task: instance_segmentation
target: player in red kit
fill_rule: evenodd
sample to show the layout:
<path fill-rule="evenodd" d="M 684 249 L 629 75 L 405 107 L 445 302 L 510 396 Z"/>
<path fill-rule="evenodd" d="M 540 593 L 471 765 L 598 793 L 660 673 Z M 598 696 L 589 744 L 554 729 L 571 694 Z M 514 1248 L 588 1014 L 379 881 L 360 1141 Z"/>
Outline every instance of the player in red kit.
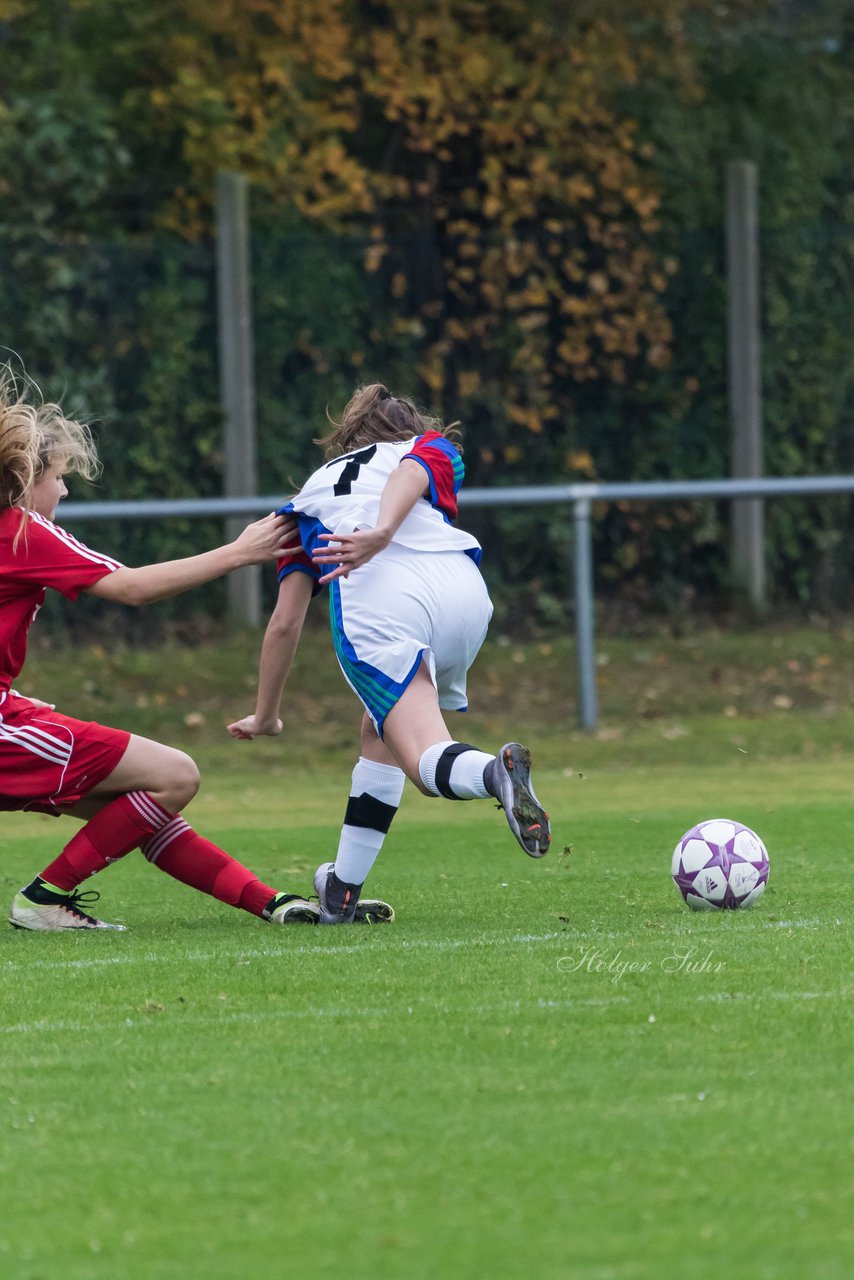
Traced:
<path fill-rule="evenodd" d="M 79 892 L 83 881 L 138 847 L 150 863 L 187 885 L 274 923 L 317 922 L 318 907 L 298 895 L 278 893 L 225 852 L 195 832 L 180 814 L 199 788 L 196 762 L 183 752 L 125 731 L 71 718 L 50 704 L 18 695 L 11 686 L 25 662 L 28 632 L 50 587 L 73 601 L 82 591 L 128 605 L 143 605 L 207 583 L 237 568 L 277 557 L 292 537 L 292 522 L 274 514 L 248 526 L 234 542 L 192 557 L 132 569 L 84 545 L 53 522 L 57 505 L 67 493 L 64 476 L 74 471 L 91 480 L 99 470 L 95 446 L 87 426 L 67 419 L 58 406 L 40 402 L 28 383 L 18 384 L 8 367 L 0 367 L 0 810 L 25 810 L 84 819 L 84 823 L 50 864 L 14 897 L 9 922 L 24 930 L 122 929 L 92 917 L 84 908 L 99 895 Z"/>

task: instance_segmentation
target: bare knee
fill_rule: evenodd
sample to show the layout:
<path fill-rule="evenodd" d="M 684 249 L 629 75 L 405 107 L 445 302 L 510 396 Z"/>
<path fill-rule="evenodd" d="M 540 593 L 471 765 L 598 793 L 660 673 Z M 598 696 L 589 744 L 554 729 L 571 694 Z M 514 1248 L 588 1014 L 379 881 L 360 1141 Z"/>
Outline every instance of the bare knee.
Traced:
<path fill-rule="evenodd" d="M 185 753 L 177 750 L 171 750 L 167 768 L 156 790 L 151 795 L 165 808 L 172 812 L 178 812 L 187 806 L 198 792 L 201 780 L 198 767 L 193 759 Z"/>
<path fill-rule="evenodd" d="M 192 800 L 199 790 L 201 779 L 197 763 L 189 756 L 182 752 L 177 752 L 180 762 L 176 770 L 177 775 L 174 784 L 180 793 L 181 803 L 177 807 L 182 808 Z"/>

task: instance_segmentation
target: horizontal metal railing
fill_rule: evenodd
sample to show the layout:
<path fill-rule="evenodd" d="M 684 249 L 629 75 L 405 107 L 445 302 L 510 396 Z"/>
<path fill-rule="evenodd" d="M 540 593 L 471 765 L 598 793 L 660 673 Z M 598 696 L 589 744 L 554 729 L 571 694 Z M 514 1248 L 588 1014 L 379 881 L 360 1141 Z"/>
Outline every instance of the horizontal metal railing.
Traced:
<path fill-rule="evenodd" d="M 580 718 L 583 728 L 594 730 L 598 722 L 596 679 L 593 556 L 592 551 L 592 507 L 596 502 L 760 498 L 825 495 L 854 493 L 854 475 L 842 476 L 597 483 L 463 489 L 460 495 L 460 506 L 469 507 L 570 504 L 572 508 L 575 621 Z M 266 514 L 282 504 L 282 495 L 248 497 L 63 503 L 61 511 L 62 523 L 78 520 L 246 516 Z"/>

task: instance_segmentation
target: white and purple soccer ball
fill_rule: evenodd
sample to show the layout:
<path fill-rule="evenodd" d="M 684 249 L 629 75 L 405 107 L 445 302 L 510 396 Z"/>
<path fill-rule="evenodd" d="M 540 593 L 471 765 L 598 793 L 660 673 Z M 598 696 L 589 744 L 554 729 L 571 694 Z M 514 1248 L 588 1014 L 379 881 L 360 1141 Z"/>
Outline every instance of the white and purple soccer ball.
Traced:
<path fill-rule="evenodd" d="M 750 908 L 764 892 L 770 869 L 767 851 L 761 839 L 748 827 L 730 819 L 711 819 L 698 824 L 685 833 L 677 844 L 673 854 L 671 869 L 673 880 L 687 905 L 695 910 Z"/>

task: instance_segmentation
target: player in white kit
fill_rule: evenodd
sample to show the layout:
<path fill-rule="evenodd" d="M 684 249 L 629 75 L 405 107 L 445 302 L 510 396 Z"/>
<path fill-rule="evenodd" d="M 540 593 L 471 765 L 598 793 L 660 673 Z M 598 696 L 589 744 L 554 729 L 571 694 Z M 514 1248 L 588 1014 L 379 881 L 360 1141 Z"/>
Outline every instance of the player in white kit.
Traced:
<path fill-rule="evenodd" d="M 362 885 L 375 861 L 401 799 L 406 776 L 425 794 L 455 799 L 497 798 L 518 843 L 532 858 L 546 854 L 550 841 L 549 819 L 531 788 L 529 750 L 511 741 L 494 756 L 452 738 L 441 710 L 466 710 L 466 675 L 484 640 L 493 608 L 478 567 L 482 552 L 475 538 L 453 527 L 464 470 L 460 452 L 436 422 L 422 414 L 410 400 L 393 396 L 379 383 L 358 389 L 332 434 L 321 442 L 333 456 L 282 510 L 298 515 L 302 549 L 279 561 L 279 597 L 263 642 L 256 713 L 231 724 L 228 732 L 237 739 L 279 734 L 281 697 L 312 595 L 328 583 L 332 640 L 344 676 L 365 707 L 361 731 L 361 756 L 355 767 L 336 860 L 320 866 L 315 876 L 322 923 L 351 923 Z M 391 919 L 393 911 L 378 903 L 374 919 Z"/>

